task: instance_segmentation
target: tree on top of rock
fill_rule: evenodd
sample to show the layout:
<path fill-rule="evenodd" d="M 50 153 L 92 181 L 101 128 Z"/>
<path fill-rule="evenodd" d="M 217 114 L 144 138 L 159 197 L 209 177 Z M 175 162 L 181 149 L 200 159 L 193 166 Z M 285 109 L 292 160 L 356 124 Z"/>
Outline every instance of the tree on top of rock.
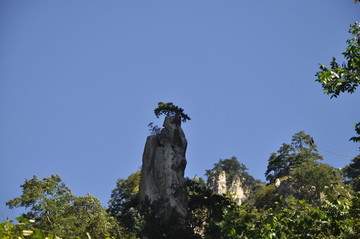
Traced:
<path fill-rule="evenodd" d="M 181 118 L 182 122 L 186 122 L 186 120 L 191 120 L 191 118 L 186 114 L 182 112 L 185 110 L 175 105 L 171 102 L 166 103 L 160 102 L 158 102 L 158 107 L 154 109 L 154 112 L 157 118 L 159 118 L 159 116 L 163 115 L 163 114 L 167 116 L 176 116 Z"/>

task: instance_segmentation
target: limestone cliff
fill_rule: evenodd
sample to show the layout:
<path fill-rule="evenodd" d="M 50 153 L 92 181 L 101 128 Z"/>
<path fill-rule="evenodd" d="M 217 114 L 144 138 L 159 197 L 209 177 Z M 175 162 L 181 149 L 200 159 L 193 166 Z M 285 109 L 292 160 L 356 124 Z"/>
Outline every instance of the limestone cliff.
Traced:
<path fill-rule="evenodd" d="M 227 177 L 225 170 L 220 172 L 213 172 L 209 178 L 208 179 L 208 185 L 210 189 L 214 192 L 218 194 L 227 194 L 231 195 L 232 199 L 240 205 L 241 205 L 243 201 L 247 198 L 246 191 L 243 186 L 241 180 L 239 176 L 234 177 L 229 181 Z"/>
<path fill-rule="evenodd" d="M 166 116 L 163 124 L 164 128 L 161 130 L 160 134 L 152 135 L 147 138 L 143 155 L 142 174 L 139 193 L 142 203 L 147 198 L 151 201 L 157 201 L 161 202 L 161 207 L 158 212 L 158 216 L 165 221 L 174 215 L 178 215 L 180 221 L 186 217 L 187 213 L 187 197 L 184 174 L 185 168 L 187 162 L 185 156 L 187 145 L 187 141 L 184 133 L 181 127 L 181 121 L 179 117 L 171 116 Z"/>
<path fill-rule="evenodd" d="M 231 184 L 228 190 L 230 194 L 234 200 L 236 202 L 240 205 L 241 205 L 243 201 L 247 198 L 247 195 L 245 194 L 247 190 L 245 190 L 242 183 L 240 179 L 240 177 L 235 177 L 231 183 Z"/>
<path fill-rule="evenodd" d="M 227 187 L 226 183 L 227 183 L 225 170 L 223 171 L 218 174 L 219 175 L 214 174 L 209 178 L 208 183 L 209 188 L 214 192 L 218 194 L 226 194 L 227 192 Z"/>

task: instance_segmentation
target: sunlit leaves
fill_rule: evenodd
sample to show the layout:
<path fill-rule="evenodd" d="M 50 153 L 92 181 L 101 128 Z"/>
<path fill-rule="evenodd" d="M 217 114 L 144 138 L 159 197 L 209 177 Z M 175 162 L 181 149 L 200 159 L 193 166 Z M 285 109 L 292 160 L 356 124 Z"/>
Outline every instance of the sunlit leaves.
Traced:
<path fill-rule="evenodd" d="M 66 238 L 85 237 L 86 233 L 90 233 L 93 238 L 103 238 L 106 234 L 118 236 L 122 233 L 121 229 L 112 217 L 111 218 L 102 206 L 99 200 L 90 195 L 77 197 L 72 194 L 70 189 L 64 185 L 59 175 L 52 175 L 41 180 L 35 176 L 21 185 L 23 192 L 21 196 L 10 200 L 7 204 L 10 208 L 19 207 L 24 207 L 30 209 L 23 217 L 31 220 L 35 219 L 34 227 L 42 230 L 49 234 Z M 34 230 L 25 229 L 24 233 L 33 238 L 37 235 Z M 29 232 L 34 231 L 34 233 Z"/>
<path fill-rule="evenodd" d="M 351 38 L 346 41 L 348 45 L 345 50 L 342 54 L 345 60 L 342 64 L 339 64 L 333 56 L 329 69 L 322 64 L 320 64 L 320 71 L 316 73 L 317 78 L 316 81 L 320 82 L 324 90 L 324 93 L 336 98 L 343 92 L 353 93 L 359 85 L 360 83 L 360 26 L 359 22 L 355 22 L 350 28 L 349 33 L 352 34 L 352 38 Z"/>

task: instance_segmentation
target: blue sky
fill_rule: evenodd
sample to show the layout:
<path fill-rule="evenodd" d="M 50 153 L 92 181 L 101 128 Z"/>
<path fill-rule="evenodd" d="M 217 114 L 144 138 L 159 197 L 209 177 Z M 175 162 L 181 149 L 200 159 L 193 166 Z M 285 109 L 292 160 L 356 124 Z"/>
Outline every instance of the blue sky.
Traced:
<path fill-rule="evenodd" d="M 0 0 L 0 179 L 1 183 L 0 202 L 0 220 L 17 216 L 22 210 L 8 210 L 4 203 L 21 194 L 20 184 L 34 175 L 44 177 L 58 173 L 76 195 L 92 194 L 106 205 L 117 179 L 126 177 L 140 168 L 145 140 L 149 133 L 147 126 L 149 122 L 163 123 L 155 118 L 153 111 L 159 101 L 173 102 L 183 108 L 192 119 L 183 125 L 188 142 L 186 177 L 201 176 L 219 160 L 235 156 L 248 167 L 250 175 L 263 180 L 269 155 L 278 150 L 282 143 L 289 143 L 293 134 L 302 130 L 312 135 L 327 163 L 339 168 L 348 164 L 351 158 L 330 153 L 357 155 L 359 145 L 347 140 L 355 135 L 354 123 L 360 121 L 360 92 L 331 100 L 322 93 L 321 86 L 314 81 L 318 63 L 328 64 L 332 56 L 341 59 L 348 33 L 349 25 L 359 19 L 359 5 L 350 0 L 259 1 L 219 0 L 175 1 L 133 1 L 117 0 L 95 1 Z"/>

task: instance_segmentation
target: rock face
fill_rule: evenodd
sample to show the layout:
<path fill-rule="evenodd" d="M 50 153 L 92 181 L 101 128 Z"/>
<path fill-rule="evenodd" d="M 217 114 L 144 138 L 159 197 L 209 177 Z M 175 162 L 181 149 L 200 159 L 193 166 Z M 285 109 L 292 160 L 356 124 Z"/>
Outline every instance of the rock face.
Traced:
<path fill-rule="evenodd" d="M 147 138 L 143 155 L 142 174 L 139 193 L 140 195 L 140 199 L 143 203 L 147 199 L 153 202 L 159 200 L 161 206 L 158 212 L 160 218 L 165 221 L 174 215 L 178 216 L 180 221 L 186 217 L 187 213 L 187 197 L 184 174 L 185 168 L 187 162 L 185 156 L 187 145 L 187 141 L 181 126 L 181 121 L 179 117 L 171 116 L 166 116 L 163 125 L 164 127 L 158 135 L 152 135 Z"/>
<path fill-rule="evenodd" d="M 245 190 L 242 185 L 241 179 L 237 176 L 232 179 L 231 182 L 227 182 L 226 172 L 224 171 L 219 172 L 221 173 L 213 173 L 213 177 L 209 178 L 209 183 L 208 185 L 211 190 L 215 193 L 220 194 L 227 194 L 231 195 L 232 199 L 239 205 L 241 205 L 242 201 L 247 198 Z"/>
<path fill-rule="evenodd" d="M 232 197 L 234 200 L 239 205 L 241 205 L 243 200 L 247 198 L 246 197 L 244 189 L 242 185 L 242 183 L 239 177 L 235 177 L 233 181 L 231 183 L 231 187 L 230 185 L 229 191 L 232 196 Z"/>
<path fill-rule="evenodd" d="M 214 192 L 218 194 L 227 194 L 226 175 L 225 171 L 222 171 L 217 177 L 215 176 L 211 178 L 210 177 L 209 184 L 209 188 Z"/>

